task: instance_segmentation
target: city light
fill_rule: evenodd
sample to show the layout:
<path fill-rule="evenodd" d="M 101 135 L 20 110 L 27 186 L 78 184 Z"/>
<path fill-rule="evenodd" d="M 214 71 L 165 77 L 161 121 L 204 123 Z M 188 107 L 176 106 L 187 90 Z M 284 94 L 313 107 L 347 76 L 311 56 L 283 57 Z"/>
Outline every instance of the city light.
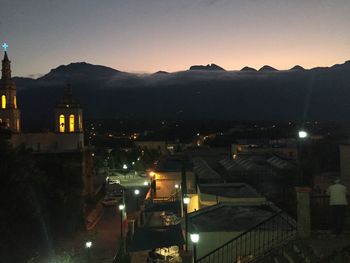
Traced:
<path fill-rule="evenodd" d="M 87 241 L 85 244 L 86 249 L 87 248 L 91 248 L 92 246 L 92 242 L 91 241 Z"/>
<path fill-rule="evenodd" d="M 151 171 L 150 171 L 149 175 L 152 177 L 156 176 L 155 175 L 155 172 Z"/>
<path fill-rule="evenodd" d="M 179 188 L 179 185 L 177 184 L 176 183 L 174 187 L 177 189 Z"/>
<path fill-rule="evenodd" d="M 128 169 L 128 166 L 125 164 L 124 163 L 122 168 L 125 170 Z"/>
<path fill-rule="evenodd" d="M 139 189 L 135 189 L 134 192 L 135 195 L 139 195 L 140 194 L 140 190 Z"/>
<path fill-rule="evenodd" d="M 148 181 L 144 181 L 146 182 L 142 183 L 146 186 L 148 186 Z"/>
<path fill-rule="evenodd" d="M 308 133 L 306 131 L 300 130 L 298 133 L 299 138 L 302 138 L 300 139 L 308 137 Z"/>
<path fill-rule="evenodd" d="M 120 204 L 119 206 L 119 210 L 123 210 L 125 207 L 125 205 L 124 204 Z"/>
<path fill-rule="evenodd" d="M 188 197 L 184 197 L 183 200 L 184 204 L 187 204 L 185 205 L 189 204 L 190 200 L 190 198 Z"/>

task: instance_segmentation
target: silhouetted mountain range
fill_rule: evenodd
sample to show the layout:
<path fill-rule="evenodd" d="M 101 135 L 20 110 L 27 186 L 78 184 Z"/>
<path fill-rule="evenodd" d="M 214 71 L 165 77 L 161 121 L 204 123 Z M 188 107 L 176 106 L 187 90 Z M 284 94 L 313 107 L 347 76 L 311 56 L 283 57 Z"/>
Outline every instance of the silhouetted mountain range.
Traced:
<path fill-rule="evenodd" d="M 62 96 L 65 85 L 70 83 L 73 89 L 73 93 L 83 107 L 86 119 L 99 118 L 199 119 L 244 120 L 296 120 L 300 119 L 349 121 L 350 112 L 350 60 L 343 64 L 307 70 L 300 67 L 294 67 L 290 70 L 282 70 L 278 71 L 270 67 L 266 66 L 258 71 L 253 71 L 249 69 L 238 71 L 206 70 L 193 70 L 170 73 L 159 72 L 155 74 L 133 74 L 119 71 L 111 68 L 83 63 L 74 63 L 54 69 L 47 74 L 37 79 L 23 78 L 14 78 L 18 88 L 18 99 L 22 114 L 22 120 L 24 128 L 33 126 L 49 128 L 53 122 L 53 109 L 58 99 Z"/>
<path fill-rule="evenodd" d="M 246 71 L 255 72 L 258 71 L 254 68 L 251 68 L 251 67 L 246 66 L 242 68 L 241 71 Z"/>
<path fill-rule="evenodd" d="M 278 70 L 268 65 L 265 65 L 258 70 L 260 71 L 276 71 Z"/>
<path fill-rule="evenodd" d="M 205 66 L 203 65 L 195 65 L 191 66 L 189 70 L 207 70 L 220 71 L 224 71 L 226 70 L 221 67 L 215 64 L 209 64 Z"/>

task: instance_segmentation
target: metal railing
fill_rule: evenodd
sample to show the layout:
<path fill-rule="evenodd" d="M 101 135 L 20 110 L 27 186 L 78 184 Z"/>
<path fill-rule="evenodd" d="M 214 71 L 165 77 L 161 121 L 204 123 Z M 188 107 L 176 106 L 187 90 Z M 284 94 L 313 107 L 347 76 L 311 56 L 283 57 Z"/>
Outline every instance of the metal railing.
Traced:
<path fill-rule="evenodd" d="M 253 261 L 266 254 L 274 248 L 290 240 L 295 238 L 296 232 L 296 222 L 284 212 L 280 211 L 270 217 L 257 225 L 251 228 L 207 254 L 196 260 L 196 263 L 244 263 Z"/>

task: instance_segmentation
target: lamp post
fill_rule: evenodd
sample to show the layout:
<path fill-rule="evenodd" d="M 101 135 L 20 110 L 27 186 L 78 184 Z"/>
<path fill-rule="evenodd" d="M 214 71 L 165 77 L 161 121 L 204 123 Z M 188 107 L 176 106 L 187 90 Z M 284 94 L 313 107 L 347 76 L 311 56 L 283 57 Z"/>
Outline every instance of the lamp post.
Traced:
<path fill-rule="evenodd" d="M 88 260 L 89 263 L 91 259 L 89 258 L 91 258 L 91 254 L 90 250 L 92 246 L 92 242 L 90 241 L 86 241 L 85 246 L 87 250 L 87 254 Z"/>
<path fill-rule="evenodd" d="M 193 244 L 193 263 L 196 263 L 197 259 L 197 254 L 196 247 L 199 240 L 199 234 L 197 233 L 191 233 L 190 236 L 191 240 Z"/>
<path fill-rule="evenodd" d="M 299 130 L 298 133 L 297 151 L 297 158 L 298 176 L 299 186 L 303 186 L 304 184 L 303 170 L 302 167 L 301 162 L 301 158 L 303 142 L 309 135 L 308 134 L 305 130 Z"/>
<path fill-rule="evenodd" d="M 184 207 L 185 213 L 185 238 L 186 236 L 185 243 L 185 250 L 188 251 L 188 222 L 187 207 L 188 203 L 189 205 L 190 199 L 190 198 L 186 196 L 186 197 L 183 198 Z"/>
<path fill-rule="evenodd" d="M 121 240 L 121 248 L 123 245 L 123 211 L 125 208 L 125 204 L 123 203 L 118 205 L 120 206 L 118 207 L 120 212 L 120 222 L 121 220 L 120 224 Z"/>
<path fill-rule="evenodd" d="M 134 192 L 134 193 L 136 197 L 136 209 L 138 209 L 139 205 L 139 198 L 140 190 L 139 189 L 135 189 Z"/>

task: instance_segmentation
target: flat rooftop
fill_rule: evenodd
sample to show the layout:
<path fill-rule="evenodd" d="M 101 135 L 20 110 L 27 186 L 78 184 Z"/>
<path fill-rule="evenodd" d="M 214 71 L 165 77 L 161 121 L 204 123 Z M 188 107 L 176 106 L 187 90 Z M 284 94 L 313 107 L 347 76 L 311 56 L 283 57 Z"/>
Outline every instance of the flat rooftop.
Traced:
<path fill-rule="evenodd" d="M 267 219 L 278 212 L 277 210 L 268 205 L 238 205 L 227 203 L 220 203 L 217 205 L 211 206 L 188 214 L 189 218 L 189 231 L 194 230 L 201 232 L 240 232 L 245 231 L 254 226 Z"/>

